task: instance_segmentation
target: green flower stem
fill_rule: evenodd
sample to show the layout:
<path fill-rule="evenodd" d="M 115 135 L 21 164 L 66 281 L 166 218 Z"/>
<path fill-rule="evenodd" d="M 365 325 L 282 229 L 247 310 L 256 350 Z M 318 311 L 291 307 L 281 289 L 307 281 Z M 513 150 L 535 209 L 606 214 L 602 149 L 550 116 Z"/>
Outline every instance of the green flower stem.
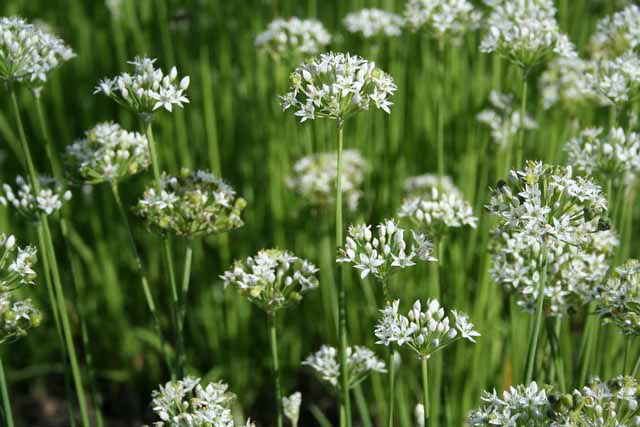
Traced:
<path fill-rule="evenodd" d="M 348 379 L 347 364 L 347 348 L 348 344 L 347 337 L 346 298 L 346 292 L 342 275 L 342 265 L 338 264 L 336 277 L 336 281 L 338 290 L 339 346 L 340 373 L 341 391 L 341 404 L 344 408 L 343 415 L 347 420 L 341 420 L 341 425 L 346 425 L 346 427 L 351 427 L 351 410 Z M 339 118 L 337 126 L 337 161 L 336 206 L 336 255 L 343 242 L 342 205 L 342 162 L 343 140 L 343 121 Z"/>
<path fill-rule="evenodd" d="M 40 216 L 40 226 L 42 231 L 44 247 L 41 251 L 44 257 L 48 257 L 54 287 L 55 299 L 59 311 L 63 335 L 71 368 L 83 426 L 90 427 L 83 382 L 79 366 L 66 305 L 66 300 L 63 289 L 47 216 L 43 212 Z M 11 88 L 11 97 L 14 114 L 19 133 L 21 146 L 33 190 L 35 194 L 39 193 L 40 187 L 39 178 L 30 151 L 20 113 L 15 89 Z"/>
<path fill-rule="evenodd" d="M 528 92 L 528 81 L 527 83 L 528 72 L 524 70 L 522 72 L 522 80 L 520 118 L 520 122 L 518 132 L 518 137 L 516 151 L 516 168 L 519 168 L 522 164 L 523 158 L 525 129 L 524 128 L 526 109 L 527 98 Z"/>
<path fill-rule="evenodd" d="M 446 66 L 446 58 L 444 46 L 443 47 L 441 42 L 438 47 L 439 66 L 438 67 L 440 75 L 440 87 L 441 97 L 437 107 L 437 166 L 438 176 L 440 180 L 440 185 L 442 185 L 442 180 L 444 176 L 445 165 L 444 152 L 444 108 L 447 100 L 445 87 L 447 67 Z"/>
<path fill-rule="evenodd" d="M 527 361 L 524 376 L 524 383 L 528 384 L 533 380 L 537 349 L 539 340 L 540 333 L 544 315 L 543 311 L 544 307 L 544 292 L 546 285 L 547 274 L 546 255 L 545 249 L 543 248 L 540 256 L 543 258 L 543 266 L 538 291 L 537 305 L 532 332 L 529 338 L 527 357 Z"/>
<path fill-rule="evenodd" d="M 629 359 L 631 344 L 631 336 L 626 336 L 625 339 L 624 357 L 623 362 L 623 368 L 622 375 L 626 375 L 627 374 Z"/>
<path fill-rule="evenodd" d="M 171 251 L 170 243 L 168 237 L 162 237 L 163 257 L 170 283 L 173 307 L 172 309 L 173 313 L 174 328 L 176 348 L 179 340 L 178 335 L 179 326 L 178 315 L 179 300 L 177 284 Z M 154 137 L 151 121 L 143 119 L 143 129 L 148 141 L 156 192 L 161 193 L 161 175 L 156 143 Z M 175 359 L 177 363 L 182 357 L 179 353 L 177 348 Z"/>
<path fill-rule="evenodd" d="M 173 367 L 164 344 L 164 339 L 156 307 L 143 266 L 133 235 L 129 219 L 123 206 L 120 195 L 119 188 L 117 182 L 111 182 L 111 189 L 120 215 L 127 231 L 129 245 L 134 258 L 136 272 L 140 277 L 142 288 L 148 308 L 152 315 L 155 330 L 159 340 L 161 350 L 168 368 L 173 375 Z"/>
<path fill-rule="evenodd" d="M 276 403 L 277 427 L 283 427 L 282 408 L 282 394 L 280 380 L 280 376 L 278 354 L 277 331 L 276 315 L 274 311 L 267 313 L 268 319 L 270 338 L 270 342 L 272 357 L 272 362 L 274 382 Z"/>
<path fill-rule="evenodd" d="M 14 427 L 14 423 L 11 406 L 7 385 L 2 359 L 0 356 L 0 391 L 3 403 L 3 410 L 6 427 Z"/>
<path fill-rule="evenodd" d="M 423 394 L 424 416 L 424 427 L 428 427 L 429 423 L 429 389 L 428 374 L 427 357 L 423 357 L 421 360 L 422 384 Z"/>
<path fill-rule="evenodd" d="M 560 343 L 561 321 L 561 317 L 554 318 L 556 319 L 550 318 L 546 319 L 547 334 L 549 338 L 551 353 L 560 389 L 562 392 L 566 392 L 566 386 L 563 360 L 560 353 Z"/>
<path fill-rule="evenodd" d="M 577 384 L 581 385 L 585 383 L 587 377 L 587 373 L 589 370 L 593 356 L 593 350 L 598 340 L 599 330 L 599 319 L 594 316 L 590 316 L 587 320 L 584 335 L 583 342 L 581 346 L 582 354 L 580 371 Z M 593 312 L 592 307 L 587 312 Z"/>
<path fill-rule="evenodd" d="M 192 242 L 190 239 L 187 244 L 184 263 L 182 284 L 179 302 L 178 333 L 178 352 L 179 358 L 177 363 L 178 367 L 178 374 L 180 378 L 184 371 L 185 364 L 184 339 L 183 334 L 186 315 L 187 299 L 190 283 L 191 272 L 193 251 Z"/>
<path fill-rule="evenodd" d="M 394 410 L 395 404 L 395 363 L 394 365 L 395 349 L 391 345 L 387 352 L 387 364 L 388 386 L 388 396 L 387 427 L 392 427 L 393 425 Z M 382 282 L 383 294 L 385 302 L 385 306 L 390 303 L 390 295 L 389 291 L 388 280 L 384 279 Z"/>

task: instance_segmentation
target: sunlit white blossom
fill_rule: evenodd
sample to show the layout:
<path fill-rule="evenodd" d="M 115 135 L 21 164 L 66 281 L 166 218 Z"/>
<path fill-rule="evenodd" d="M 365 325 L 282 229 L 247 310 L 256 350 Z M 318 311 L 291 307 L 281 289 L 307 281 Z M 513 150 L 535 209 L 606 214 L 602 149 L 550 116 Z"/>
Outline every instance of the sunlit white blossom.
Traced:
<path fill-rule="evenodd" d="M 461 38 L 466 32 L 475 30 L 479 27 L 482 17 L 482 13 L 474 7 L 473 3 L 467 0 L 408 0 L 405 7 L 404 14 L 408 27 L 415 31 L 419 30 L 424 31 L 441 41 L 448 40 L 459 42 Z"/>
<path fill-rule="evenodd" d="M 319 20 L 313 19 L 301 19 L 297 17 L 291 17 L 287 19 L 279 18 L 269 23 L 267 29 L 256 37 L 255 44 L 258 49 L 266 51 L 277 57 L 283 56 L 290 57 L 297 55 L 314 55 L 319 53 L 331 42 L 331 36 Z"/>
<path fill-rule="evenodd" d="M 344 25 L 349 32 L 358 34 L 366 38 L 389 36 L 399 36 L 402 32 L 404 22 L 402 18 L 396 14 L 379 9 L 362 9 L 358 11 L 347 14 L 343 21 Z"/>
<path fill-rule="evenodd" d="M 64 202 L 70 200 L 72 196 L 71 192 L 63 188 L 58 182 L 51 178 L 42 176 L 39 183 L 40 187 L 39 193 L 35 194 L 31 184 L 26 181 L 21 175 L 16 176 L 16 189 L 7 184 L 3 184 L 0 196 L 0 204 L 12 207 L 22 215 L 32 220 L 37 220 L 40 214 L 51 215 L 58 212 L 62 207 Z"/>

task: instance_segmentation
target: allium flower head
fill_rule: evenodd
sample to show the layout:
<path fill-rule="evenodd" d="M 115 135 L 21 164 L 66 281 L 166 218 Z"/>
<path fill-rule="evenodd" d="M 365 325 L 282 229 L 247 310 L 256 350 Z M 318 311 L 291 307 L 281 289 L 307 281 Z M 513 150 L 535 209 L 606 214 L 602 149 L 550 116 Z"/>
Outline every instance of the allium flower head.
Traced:
<path fill-rule="evenodd" d="M 301 403 L 302 403 L 302 395 L 300 392 L 296 392 L 288 397 L 282 397 L 283 412 L 293 427 L 297 427 L 299 419 Z"/>
<path fill-rule="evenodd" d="M 337 153 L 316 153 L 302 158 L 294 164 L 292 174 L 288 179 L 287 184 L 290 189 L 300 196 L 312 207 L 326 207 L 334 204 L 337 176 Z M 344 150 L 342 160 L 342 193 L 350 210 L 355 211 L 362 196 L 362 186 L 369 166 L 358 150 Z"/>
<path fill-rule="evenodd" d="M 393 220 L 385 220 L 372 231 L 370 225 L 361 224 L 357 225 L 351 225 L 348 230 L 345 246 L 339 250 L 337 262 L 353 264 L 354 268 L 360 271 L 360 275 L 363 280 L 370 274 L 384 283 L 393 274 L 402 269 L 414 266 L 416 260 L 429 261 L 436 261 L 432 254 L 432 244 L 424 235 L 412 232 L 410 237 L 408 232 L 402 228 Z"/>
<path fill-rule="evenodd" d="M 22 83 L 37 89 L 47 82 L 48 73 L 75 56 L 72 50 L 60 39 L 46 31 L 31 24 L 19 17 L 0 17 L 0 81 L 9 84 L 14 83 Z"/>
<path fill-rule="evenodd" d="M 407 196 L 417 196 L 431 192 L 432 189 L 436 188 L 448 194 L 455 193 L 461 197 L 463 195 L 454 183 L 450 176 L 441 176 L 434 174 L 422 174 L 424 175 L 412 176 L 405 179 L 403 187 L 403 193 Z"/>
<path fill-rule="evenodd" d="M 402 33 L 402 29 L 404 25 L 403 19 L 399 16 L 393 13 L 373 8 L 375 9 L 362 9 L 358 11 L 347 14 L 343 21 L 344 25 L 349 32 L 360 35 L 365 38 L 383 37 L 392 36 L 398 36 Z"/>
<path fill-rule="evenodd" d="M 563 107 L 572 110 L 589 103 L 593 103 L 597 105 L 605 105 L 607 101 L 597 94 L 593 87 L 592 83 L 587 76 L 595 71 L 596 67 L 595 62 L 585 60 L 579 57 L 569 58 L 559 57 L 549 62 L 547 68 L 540 77 L 540 87 L 543 100 L 543 108 L 548 109 L 559 104 Z"/>
<path fill-rule="evenodd" d="M 591 38 L 589 44 L 589 48 L 593 55 L 599 58 L 606 57 L 616 57 L 623 54 L 629 50 L 633 50 L 640 46 L 640 7 L 635 4 L 630 4 L 622 10 L 601 19 L 597 24 L 596 31 Z"/>
<path fill-rule="evenodd" d="M 496 53 L 524 69 L 528 69 L 555 56 L 571 58 L 576 56 L 575 48 L 566 35 L 561 32 L 555 18 L 556 10 L 552 0 L 495 0 L 492 5 L 492 10 L 487 21 L 487 33 L 481 43 L 480 51 L 490 53 Z"/>
<path fill-rule="evenodd" d="M 525 113 L 524 121 L 521 117 L 520 107 L 514 105 L 514 95 L 501 93 L 492 90 L 489 97 L 491 107 L 480 112 L 477 116 L 477 120 L 489 127 L 493 141 L 502 149 L 512 144 L 521 129 L 528 130 L 537 129 L 538 125 L 536 121 L 530 115 Z"/>
<path fill-rule="evenodd" d="M 598 297 L 598 304 L 597 311 L 600 316 L 605 322 L 614 324 L 626 335 L 640 335 L 640 262 L 636 260 L 629 260 L 622 266 L 617 268 L 608 280 L 602 291 Z"/>
<path fill-rule="evenodd" d="M 256 47 L 261 50 L 266 51 L 276 57 L 291 57 L 313 55 L 317 54 L 323 50 L 331 41 L 331 36 L 319 20 L 313 19 L 301 19 L 297 17 L 291 17 L 287 19 L 278 18 L 268 24 L 267 30 L 261 33 L 256 37 L 255 42 Z"/>
<path fill-rule="evenodd" d="M 300 117 L 301 122 L 318 118 L 325 118 L 334 119 L 341 122 L 350 116 L 360 111 L 367 111 L 372 106 L 389 113 L 392 104 L 389 99 L 397 89 L 392 77 L 376 67 L 375 63 L 353 55 L 338 53 L 327 53 L 313 59 L 296 68 L 291 75 L 291 91 L 281 98 L 283 110 L 293 109 L 295 116 Z"/>
<path fill-rule="evenodd" d="M 237 426 L 232 415 L 231 406 L 235 396 L 227 391 L 229 387 L 222 382 L 213 383 L 203 386 L 199 378 L 187 377 L 181 380 L 168 382 L 153 391 L 151 406 L 159 421 L 154 422 L 153 427 L 232 427 Z M 252 425 L 247 422 L 247 426 Z"/>
<path fill-rule="evenodd" d="M 0 204 L 14 208 L 22 215 L 31 220 L 36 221 L 40 214 L 51 215 L 59 211 L 62 207 L 64 201 L 69 201 L 72 196 L 71 192 L 65 189 L 55 180 L 49 177 L 40 176 L 40 191 L 36 195 L 31 185 L 19 174 L 16 178 L 16 189 L 5 183 L 2 187 L 2 193 L 0 193 Z"/>
<path fill-rule="evenodd" d="M 209 172 L 200 170 L 193 172 L 184 168 L 179 176 L 170 176 L 163 173 L 160 192 L 153 186 L 147 188 L 136 206 L 135 211 L 147 224 L 153 230 L 160 233 L 169 233 L 182 237 L 192 237 L 223 233 L 242 226 L 243 222 L 240 216 L 246 204 L 245 200 L 236 196 L 235 191 L 227 184 Z"/>
<path fill-rule="evenodd" d="M 436 187 L 434 187 L 421 194 L 409 196 L 403 199 L 401 206 L 398 212 L 398 217 L 407 219 L 418 229 L 435 238 L 439 238 L 445 235 L 450 228 L 456 228 L 465 226 L 476 227 L 478 218 L 473 215 L 473 211 L 471 206 L 468 202 L 464 200 L 459 190 L 448 192 L 441 190 Z"/>
<path fill-rule="evenodd" d="M 538 294 L 543 272 L 547 275 L 544 293 L 544 307 L 546 316 L 559 315 L 593 300 L 608 271 L 610 257 L 618 242 L 614 232 L 606 226 L 607 201 L 600 188 L 588 178 L 573 176 L 571 167 L 554 167 L 538 162 L 529 161 L 523 171 L 512 171 L 508 181 L 499 183 L 487 208 L 499 219 L 492 244 L 493 262 L 490 273 L 494 281 L 514 293 L 519 305 L 533 312 Z"/>
<path fill-rule="evenodd" d="M 303 294 L 318 287 L 318 280 L 316 276 L 318 270 L 315 265 L 286 251 L 275 249 L 262 250 L 252 257 L 236 261 L 231 269 L 227 271 L 221 276 L 225 287 L 231 285 L 235 287 L 253 303 L 268 312 L 274 312 L 302 299 Z"/>
<path fill-rule="evenodd" d="M 81 182 L 94 184 L 104 182 L 116 182 L 143 171 L 150 165 L 150 161 L 147 138 L 140 133 L 127 131 L 121 128 L 118 124 L 110 122 L 104 122 L 85 132 L 85 137 L 68 146 L 67 145 L 65 158 L 69 175 Z"/>
<path fill-rule="evenodd" d="M 621 128 L 613 128 L 606 135 L 602 128 L 592 128 L 584 130 L 578 137 L 571 140 L 566 144 L 565 149 L 568 153 L 568 162 L 581 172 L 599 178 L 601 183 L 613 180 L 618 183 L 626 181 L 637 176 L 640 171 L 640 135 L 634 132 L 627 133 Z"/>
<path fill-rule="evenodd" d="M 460 339 L 465 339 L 474 343 L 476 337 L 480 336 L 466 314 L 453 310 L 447 316 L 437 299 L 428 299 L 425 305 L 425 311 L 422 311 L 422 304 L 420 300 L 416 300 L 412 308 L 406 316 L 399 313 L 399 300 L 392 301 L 381 311 L 382 315 L 375 328 L 375 335 L 378 339 L 377 344 L 388 346 L 395 345 L 399 347 L 406 346 L 421 358 L 430 358 L 434 353 L 447 347 Z"/>
<path fill-rule="evenodd" d="M 587 82 L 595 93 L 608 105 L 623 105 L 636 99 L 640 90 L 640 56 L 635 52 L 629 51 L 618 58 L 610 59 L 605 59 L 596 63 L 594 69 L 586 74 Z"/>
<path fill-rule="evenodd" d="M 472 3 L 467 0 L 409 0 L 406 4 L 404 14 L 408 27 L 415 31 L 422 30 L 427 32 L 440 41 L 449 40 L 455 42 L 459 42 L 466 32 L 478 29 L 482 16 L 481 12 L 475 9 Z"/>
<path fill-rule="evenodd" d="M 99 82 L 94 93 L 101 93 L 113 99 L 120 104 L 145 118 L 150 118 L 153 112 L 161 108 L 172 111 L 174 104 L 182 108 L 184 103 L 190 103 L 185 93 L 190 83 L 190 79 L 187 75 L 178 81 L 178 73 L 176 67 L 172 67 L 167 75 L 160 69 L 155 67 L 156 60 L 144 57 L 136 57 L 131 63 L 134 67 L 134 74 L 123 73 L 111 79 L 106 78 Z"/>
<path fill-rule="evenodd" d="M 30 299 L 14 301 L 8 294 L 0 294 L 0 344 L 14 341 L 28 334 L 29 330 L 39 326 L 42 320 L 42 314 L 32 303 Z"/>
<path fill-rule="evenodd" d="M 373 372 L 386 373 L 385 363 L 378 358 L 374 352 L 364 346 L 347 347 L 347 374 L 349 390 L 362 382 Z M 335 347 L 323 345 L 317 352 L 310 355 L 301 363 L 311 368 L 316 376 L 322 381 L 330 386 L 336 391 L 340 390 L 339 376 L 340 372 L 340 365 L 338 361 L 338 353 Z"/>
<path fill-rule="evenodd" d="M 37 252 L 34 246 L 28 246 L 22 249 L 16 245 L 16 239 L 13 235 L 8 236 L 3 233 L 0 236 L 0 293 L 4 293 L 12 291 L 25 285 L 31 285 L 35 284 L 36 273 L 34 267 L 37 260 Z"/>

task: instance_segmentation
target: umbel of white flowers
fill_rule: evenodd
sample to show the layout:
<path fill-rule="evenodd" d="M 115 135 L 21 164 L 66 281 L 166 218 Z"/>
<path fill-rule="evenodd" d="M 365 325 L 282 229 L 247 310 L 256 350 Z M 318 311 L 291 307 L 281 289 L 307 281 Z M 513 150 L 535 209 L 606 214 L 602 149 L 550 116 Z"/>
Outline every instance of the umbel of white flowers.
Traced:
<path fill-rule="evenodd" d="M 0 81 L 7 84 L 18 83 L 24 84 L 36 89 L 46 83 L 48 74 L 64 62 L 69 60 L 75 56 L 72 50 L 62 40 L 42 29 L 31 24 L 19 17 L 0 17 Z"/>
<path fill-rule="evenodd" d="M 348 230 L 345 246 L 339 250 L 337 262 L 353 264 L 354 268 L 360 271 L 360 275 L 363 280 L 370 274 L 384 283 L 394 273 L 402 269 L 414 266 L 416 260 L 429 261 L 437 261 L 432 255 L 433 246 L 426 236 L 415 232 L 411 232 L 412 241 L 410 247 L 407 232 L 398 226 L 394 220 L 387 220 L 377 226 L 375 232 L 371 231 L 371 225 L 351 225 Z"/>
<path fill-rule="evenodd" d="M 635 427 L 640 425 L 640 417 L 636 415 L 640 390 L 636 379 L 630 376 L 618 376 L 606 382 L 594 377 L 581 389 L 575 389 L 571 394 L 563 393 L 548 385 L 540 386 L 535 382 L 525 385 L 512 386 L 500 396 L 495 390 L 491 393 L 483 392 L 482 399 L 482 406 L 472 411 L 468 417 L 467 424 L 473 427 L 573 427 L 596 426 Z"/>
<path fill-rule="evenodd" d="M 42 318 L 40 311 L 35 308 L 30 299 L 16 300 L 12 294 L 27 285 L 35 285 L 36 273 L 34 267 L 37 260 L 35 247 L 29 246 L 24 248 L 18 247 L 14 236 L 2 233 L 0 237 L 0 344 L 13 341 L 27 334 L 30 329 L 39 325 Z"/>
<path fill-rule="evenodd" d="M 604 17 L 597 23 L 596 30 L 589 42 L 589 48 L 591 52 L 596 58 L 610 57 L 616 57 L 630 50 L 633 50 L 640 46 L 640 7 L 635 4 L 629 4 L 628 6 L 612 15 Z"/>
<path fill-rule="evenodd" d="M 575 110 L 579 107 L 588 104 L 605 105 L 608 101 L 597 93 L 594 89 L 592 84 L 587 77 L 589 74 L 593 74 L 597 66 L 597 62 L 587 60 L 577 57 L 570 58 L 558 57 L 550 62 L 540 78 L 540 89 L 543 101 L 543 106 L 546 110 L 558 104 L 569 110 Z"/>
<path fill-rule="evenodd" d="M 556 10 L 552 0 L 496 0 L 491 2 L 492 9 L 486 23 L 487 32 L 481 43 L 480 48 L 481 52 L 494 53 L 506 58 L 513 63 L 526 70 L 538 64 L 554 57 L 576 57 L 575 48 L 567 36 L 561 32 L 555 18 Z"/>
<path fill-rule="evenodd" d="M 303 198 L 305 203 L 312 207 L 319 208 L 330 206 L 335 202 L 335 198 L 337 178 L 337 153 L 315 153 L 300 159 L 293 165 L 293 172 L 287 181 L 288 187 Z M 362 196 L 362 186 L 369 166 L 358 150 L 344 150 L 342 161 L 342 193 L 350 210 L 355 211 Z"/>
<path fill-rule="evenodd" d="M 346 348 L 347 356 L 347 374 L 349 389 L 354 387 L 366 379 L 373 372 L 386 373 L 385 363 L 376 356 L 374 352 L 367 348 L 362 346 L 355 346 Z M 339 381 L 340 365 L 337 358 L 338 354 L 336 348 L 324 344 L 318 351 L 308 356 L 302 363 L 302 364 L 311 368 L 316 376 L 323 382 L 330 386 L 335 391 L 339 391 L 341 385 Z"/>
<path fill-rule="evenodd" d="M 547 316 L 560 315 L 594 300 L 609 268 L 609 259 L 618 243 L 615 233 L 606 226 L 607 201 L 600 187 L 588 178 L 573 176 L 571 167 L 550 166 L 539 162 L 528 161 L 524 170 L 511 172 L 507 182 L 500 182 L 493 193 L 488 210 L 498 217 L 498 224 L 493 233 L 491 278 L 515 295 L 518 304 L 530 311 L 534 311 L 539 291 L 542 274 L 546 274 L 544 297 L 544 311 Z"/>
<path fill-rule="evenodd" d="M 231 405 L 236 396 L 228 392 L 228 387 L 224 382 L 211 383 L 205 386 L 201 385 L 200 378 L 187 377 L 181 380 L 168 382 L 152 392 L 152 410 L 160 420 L 153 423 L 153 427 L 240 427 L 234 420 L 231 409 Z M 247 420 L 245 427 L 255 427 L 251 421 Z"/>
<path fill-rule="evenodd" d="M 273 313 L 293 303 L 299 302 L 305 293 L 318 287 L 318 280 L 316 276 L 318 270 L 316 266 L 306 260 L 297 257 L 289 252 L 277 249 L 260 250 L 255 256 L 236 261 L 231 269 L 225 272 L 221 277 L 224 282 L 225 288 L 230 285 L 234 286 L 253 303 L 268 313 Z"/>
<path fill-rule="evenodd" d="M 290 92 L 281 97 L 283 110 L 294 109 L 294 115 L 300 118 L 301 122 L 318 118 L 336 119 L 340 123 L 350 116 L 361 111 L 367 111 L 373 106 L 388 113 L 392 104 L 389 99 L 397 88 L 392 78 L 376 66 L 374 62 L 369 61 L 354 55 L 339 53 L 327 53 L 313 59 L 296 68 L 290 77 L 291 87 Z"/>
<path fill-rule="evenodd" d="M 51 215 L 59 211 L 62 207 L 64 201 L 69 201 L 72 196 L 70 191 L 64 189 L 60 183 L 52 178 L 43 176 L 40 177 L 40 190 L 38 194 L 35 194 L 31 185 L 19 174 L 16 178 L 16 191 L 9 184 L 2 184 L 3 194 L 0 194 L 0 204 L 13 207 L 19 213 L 30 220 L 37 221 L 40 214 Z"/>
<path fill-rule="evenodd" d="M 634 132 L 626 132 L 621 128 L 612 128 L 606 134 L 602 128 L 589 128 L 581 132 L 579 136 L 571 140 L 565 145 L 565 149 L 568 153 L 568 162 L 579 171 L 585 174 L 597 177 L 601 183 L 611 180 L 617 184 L 629 182 L 635 179 L 640 171 L 640 135 Z"/>
<path fill-rule="evenodd" d="M 475 338 L 480 336 L 466 314 L 455 310 L 451 310 L 451 318 L 445 314 L 444 310 L 436 299 L 430 299 L 426 301 L 426 311 L 422 311 L 422 304 L 420 300 L 416 300 L 407 316 L 398 313 L 400 300 L 392 301 L 381 311 L 382 315 L 375 328 L 375 335 L 378 339 L 377 344 L 388 346 L 395 345 L 399 347 L 406 346 L 422 359 L 428 359 L 436 352 L 442 350 L 462 338 L 475 343 Z"/>
<path fill-rule="evenodd" d="M 404 15 L 408 27 L 414 31 L 424 31 L 440 41 L 449 40 L 458 43 L 467 32 L 472 31 L 479 28 L 482 16 L 481 12 L 475 8 L 471 2 L 466 0 L 410 0 L 406 3 Z"/>
<path fill-rule="evenodd" d="M 629 51 L 621 56 L 611 59 L 605 59 L 596 63 L 592 71 L 586 74 L 586 78 L 591 89 L 609 105 L 621 106 L 637 98 L 640 88 L 640 57 L 635 51 Z"/>
<path fill-rule="evenodd" d="M 287 397 L 286 396 L 282 398 L 283 413 L 291 423 L 292 427 L 297 427 L 299 419 L 302 400 L 302 395 L 300 392 L 296 392 L 291 395 Z"/>
<path fill-rule="evenodd" d="M 244 224 L 240 216 L 246 204 L 245 200 L 236 196 L 235 190 L 219 178 L 206 171 L 197 171 L 193 172 L 184 168 L 179 176 L 162 175 L 160 193 L 153 184 L 147 188 L 135 208 L 135 212 L 144 220 L 151 230 L 161 234 L 170 233 L 177 236 L 190 238 L 226 232 L 239 227 Z"/>
<path fill-rule="evenodd" d="M 480 112 L 477 116 L 477 120 L 489 127 L 493 142 L 503 149 L 511 145 L 521 130 L 532 130 L 537 128 L 538 124 L 529 114 L 525 113 L 524 121 L 521 118 L 521 113 L 519 108 L 514 105 L 514 95 L 502 93 L 495 91 L 491 91 L 489 98 L 489 102 L 492 106 Z"/>
<path fill-rule="evenodd" d="M 123 73 L 111 79 L 106 78 L 100 81 L 95 89 L 94 94 L 101 93 L 111 98 L 123 106 L 140 115 L 144 118 L 150 118 L 154 111 L 161 108 L 171 112 L 175 104 L 182 109 L 184 103 L 190 103 L 185 93 L 190 83 L 190 79 L 187 75 L 178 82 L 178 71 L 174 65 L 166 76 L 162 70 L 154 66 L 156 60 L 144 57 L 136 57 L 131 63 L 134 67 L 134 74 Z"/>
<path fill-rule="evenodd" d="M 85 137 L 66 147 L 65 161 L 68 173 L 72 179 L 82 182 L 93 184 L 104 182 L 117 182 L 143 171 L 149 167 L 150 160 L 147 137 L 137 132 L 130 132 L 121 128 L 118 124 L 111 122 L 104 122 L 85 132 Z"/>
<path fill-rule="evenodd" d="M 598 297 L 597 311 L 600 317 L 607 323 L 611 323 L 620 329 L 623 334 L 628 335 L 640 335 L 640 262 L 637 260 L 629 260 L 623 265 L 617 268 L 610 276 Z"/>
<path fill-rule="evenodd" d="M 290 57 L 294 58 L 298 55 L 313 55 L 317 54 L 327 46 L 331 40 L 331 36 L 319 20 L 313 19 L 301 19 L 297 17 L 291 17 L 287 19 L 278 18 L 268 24 L 267 29 L 256 37 L 255 44 L 258 49 L 268 52 L 276 58 L 285 57 Z"/>
<path fill-rule="evenodd" d="M 371 8 L 373 9 L 362 9 L 358 11 L 347 14 L 343 20 L 343 24 L 348 31 L 366 38 L 397 36 L 401 35 L 404 22 L 402 18 L 396 14 L 379 9 Z"/>

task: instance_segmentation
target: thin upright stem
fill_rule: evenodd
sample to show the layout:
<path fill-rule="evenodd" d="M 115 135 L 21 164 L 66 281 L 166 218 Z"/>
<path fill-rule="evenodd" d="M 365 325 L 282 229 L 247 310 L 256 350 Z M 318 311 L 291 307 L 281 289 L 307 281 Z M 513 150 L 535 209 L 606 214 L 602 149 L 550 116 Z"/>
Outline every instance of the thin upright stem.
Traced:
<path fill-rule="evenodd" d="M 10 400 L 8 390 L 4 369 L 2 358 L 0 356 L 0 391 L 3 403 L 3 409 L 5 421 L 7 427 L 14 427 L 14 423 Z"/>
<path fill-rule="evenodd" d="M 421 360 L 421 365 L 423 393 L 424 417 L 424 427 L 428 427 L 429 423 L 429 390 L 428 373 L 427 358 L 423 357 Z"/>
<path fill-rule="evenodd" d="M 276 316 L 275 312 L 267 313 L 269 326 L 270 340 L 272 359 L 273 372 L 275 392 L 277 421 L 277 427 L 283 427 L 282 408 L 282 394 L 280 380 L 280 376 L 278 354 L 277 329 Z"/>
<path fill-rule="evenodd" d="M 186 303 L 190 283 L 193 249 L 192 248 L 192 242 L 188 240 L 185 256 L 182 283 L 179 304 L 179 315 L 178 319 L 179 323 L 178 336 L 178 350 L 177 352 L 180 357 L 177 364 L 179 377 L 181 377 L 184 370 L 185 361 L 184 344 L 184 339 L 183 335 L 187 304 Z"/>
<path fill-rule="evenodd" d="M 387 352 L 387 359 L 388 391 L 388 396 L 387 427 L 392 427 L 393 425 L 394 410 L 395 404 L 395 367 L 394 363 L 395 351 L 391 345 Z M 388 281 L 387 279 L 383 279 L 381 283 L 383 290 L 383 294 L 385 306 L 390 303 L 390 297 Z"/>
<path fill-rule="evenodd" d="M 625 341 L 624 358 L 623 363 L 623 368 L 622 375 L 626 375 L 627 373 L 629 360 L 631 345 L 631 336 L 629 335 L 630 336 L 626 336 Z"/>
<path fill-rule="evenodd" d="M 36 95 L 34 97 L 35 101 L 39 125 L 43 137 L 45 141 L 45 150 L 52 170 L 53 176 L 57 179 L 61 178 L 62 174 L 59 160 L 55 152 L 55 148 L 49 132 L 46 120 L 44 113 L 40 96 Z"/>
<path fill-rule="evenodd" d="M 584 341 L 582 345 L 582 362 L 578 379 L 578 384 L 581 385 L 585 383 L 591 363 L 594 348 L 598 340 L 600 320 L 592 316 L 588 318 L 586 325 Z"/>
<path fill-rule="evenodd" d="M 537 305 L 533 330 L 530 336 L 528 347 L 527 360 L 524 377 L 525 379 L 524 383 L 527 384 L 531 382 L 534 374 L 535 362 L 541 327 L 544 315 L 543 311 L 544 307 L 544 302 L 547 272 L 546 252 L 543 248 L 541 255 L 540 255 L 543 263 L 542 272 L 538 289 Z"/>
<path fill-rule="evenodd" d="M 17 125 L 25 163 L 33 189 L 35 194 L 39 193 L 40 185 L 39 177 L 36 171 L 27 140 L 19 108 L 16 94 L 14 88 L 11 91 L 11 97 L 14 115 Z"/>
<path fill-rule="evenodd" d="M 525 126 L 526 108 L 528 89 L 527 72 L 523 70 L 522 75 L 521 105 L 520 108 L 520 121 L 518 131 L 518 138 L 516 150 L 516 167 L 521 167 L 523 159 L 524 144 Z"/>
<path fill-rule="evenodd" d="M 347 348 L 348 344 L 347 337 L 346 298 L 346 292 L 342 275 L 342 264 L 338 264 L 336 279 L 338 291 L 339 319 L 339 350 L 340 366 L 341 398 L 341 404 L 344 408 L 343 414 L 346 419 L 345 426 L 351 427 L 351 409 L 348 383 L 347 362 Z M 339 119 L 337 129 L 337 162 L 336 195 L 336 255 L 343 242 L 342 205 L 342 162 L 343 140 L 343 122 Z"/>

